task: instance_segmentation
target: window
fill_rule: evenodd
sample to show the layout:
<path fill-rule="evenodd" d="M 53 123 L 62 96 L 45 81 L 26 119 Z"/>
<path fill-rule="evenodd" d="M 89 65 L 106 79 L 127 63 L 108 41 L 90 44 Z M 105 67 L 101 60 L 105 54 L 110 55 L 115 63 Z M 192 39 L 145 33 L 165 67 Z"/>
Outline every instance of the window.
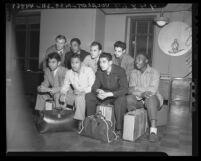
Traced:
<path fill-rule="evenodd" d="M 33 71 L 38 71 L 39 69 L 39 50 L 40 30 L 40 14 L 34 15 L 27 14 L 29 15 L 19 15 L 15 17 L 15 22 L 14 20 L 15 26 L 16 45 L 17 49 L 17 55 L 15 58 L 19 65 L 19 69 L 22 71 L 32 70 Z"/>
<path fill-rule="evenodd" d="M 153 43 L 154 39 L 154 22 L 153 24 L 154 17 L 127 17 L 127 38 L 126 36 L 127 41 L 128 49 L 127 48 L 129 54 L 134 58 L 135 58 L 136 53 L 141 50 L 145 50 L 148 55 L 150 59 L 150 66 L 152 63 Z"/>

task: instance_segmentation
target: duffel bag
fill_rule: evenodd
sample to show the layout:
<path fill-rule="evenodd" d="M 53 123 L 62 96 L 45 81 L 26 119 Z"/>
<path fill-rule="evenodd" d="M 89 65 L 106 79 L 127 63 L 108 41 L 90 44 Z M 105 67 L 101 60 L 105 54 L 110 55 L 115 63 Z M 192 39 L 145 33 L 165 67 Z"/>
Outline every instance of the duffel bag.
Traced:
<path fill-rule="evenodd" d="M 100 113 L 96 113 L 95 115 L 92 115 L 85 118 L 82 122 L 82 128 L 79 132 L 80 135 L 86 136 L 94 139 L 101 140 L 101 141 L 109 143 L 117 139 L 117 136 L 114 130 L 113 130 L 111 121 L 106 120 L 104 116 Z"/>

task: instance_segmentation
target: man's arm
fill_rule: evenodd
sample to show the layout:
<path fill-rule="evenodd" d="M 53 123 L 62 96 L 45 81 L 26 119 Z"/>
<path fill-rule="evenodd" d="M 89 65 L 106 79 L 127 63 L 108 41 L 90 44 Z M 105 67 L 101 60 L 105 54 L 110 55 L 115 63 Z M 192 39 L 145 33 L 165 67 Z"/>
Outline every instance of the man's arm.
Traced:
<path fill-rule="evenodd" d="M 96 94 L 97 94 L 97 90 L 101 87 L 100 76 L 100 75 L 99 71 L 96 72 L 95 81 L 92 87 L 92 92 Z"/>
<path fill-rule="evenodd" d="M 118 72 L 120 72 L 119 75 L 120 79 L 119 82 L 120 88 L 117 90 L 112 92 L 114 97 L 116 97 L 127 94 L 128 92 L 128 83 L 126 73 L 124 69 L 123 69 Z"/>
<path fill-rule="evenodd" d="M 66 72 L 65 77 L 63 84 L 63 86 L 62 86 L 60 91 L 62 95 L 65 95 L 66 97 L 67 91 L 68 91 L 70 87 L 70 82 L 71 84 L 70 79 L 70 70 Z"/>
<path fill-rule="evenodd" d="M 148 91 L 152 92 L 152 94 L 156 94 L 156 93 L 158 90 L 160 79 L 160 73 L 159 72 L 155 70 L 151 76 L 149 87 L 145 90 Z"/>
<path fill-rule="evenodd" d="M 87 93 L 91 92 L 93 84 L 94 84 L 95 80 L 95 74 L 91 68 L 89 68 L 88 75 L 88 86 L 86 90 L 85 89 L 85 93 Z"/>

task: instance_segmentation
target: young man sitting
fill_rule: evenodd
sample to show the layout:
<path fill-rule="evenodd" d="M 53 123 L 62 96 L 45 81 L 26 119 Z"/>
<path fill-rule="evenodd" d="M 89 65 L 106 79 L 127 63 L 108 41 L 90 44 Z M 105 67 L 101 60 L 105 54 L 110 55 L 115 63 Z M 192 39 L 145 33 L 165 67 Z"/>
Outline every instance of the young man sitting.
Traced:
<path fill-rule="evenodd" d="M 112 55 L 108 53 L 102 53 L 99 58 L 100 66 L 101 69 L 98 69 L 96 73 L 96 79 L 93 86 L 92 87 L 92 92 L 87 94 L 86 93 L 86 98 L 87 116 L 92 115 L 96 113 L 96 110 L 97 104 L 106 103 L 110 103 L 114 104 L 114 112 L 116 120 L 116 130 L 118 135 L 122 135 L 123 125 L 123 119 L 124 115 L 126 112 L 127 105 L 125 93 L 126 95 L 128 91 L 128 85 L 126 77 L 126 74 L 124 69 L 112 63 Z"/>
<path fill-rule="evenodd" d="M 95 41 L 91 43 L 90 48 L 90 55 L 86 56 L 83 62 L 84 65 L 92 68 L 94 72 L 96 72 L 98 68 L 98 63 L 100 55 L 102 52 L 102 45 L 98 42 Z"/>
<path fill-rule="evenodd" d="M 156 125 L 157 117 L 157 110 L 159 110 L 163 103 L 163 99 L 161 95 L 159 94 L 158 89 L 159 84 L 160 76 L 159 72 L 155 69 L 149 66 L 148 62 L 150 62 L 146 53 L 142 51 L 140 51 L 136 56 L 135 62 L 136 68 L 131 73 L 129 85 L 129 94 L 127 97 L 128 111 L 134 110 L 136 108 L 142 108 L 146 107 L 148 112 L 148 118 L 149 118 L 151 122 L 150 133 L 150 138 L 149 138 L 151 142 L 157 141 L 157 129 Z"/>
<path fill-rule="evenodd" d="M 86 51 L 82 49 L 81 48 L 81 43 L 80 39 L 76 38 L 73 38 L 73 40 L 72 38 L 70 42 L 71 46 L 71 51 L 67 52 L 65 55 L 65 61 L 64 63 L 66 68 L 70 69 L 72 68 L 71 65 L 71 57 L 76 54 L 80 55 L 80 59 L 82 63 L 83 61 L 87 55 L 88 55 L 90 54 Z"/>
<path fill-rule="evenodd" d="M 38 88 L 38 93 L 35 108 L 37 110 L 45 110 L 45 104 L 47 100 L 54 100 L 56 107 L 61 107 L 59 100 L 60 94 L 60 90 L 64 80 L 67 69 L 64 67 L 60 66 L 61 62 L 61 58 L 59 54 L 55 52 L 51 53 L 50 53 L 47 58 L 48 60 L 48 68 L 45 69 L 44 74 L 44 80 Z"/>
<path fill-rule="evenodd" d="M 134 59 L 128 54 L 126 54 L 126 44 L 124 42 L 118 41 L 116 43 L 115 41 L 114 48 L 115 52 L 113 58 L 113 63 L 120 66 L 125 69 L 127 77 L 128 82 L 129 80 L 131 71 L 134 69 Z"/>
<path fill-rule="evenodd" d="M 71 57 L 71 63 L 72 69 L 67 71 L 65 77 L 64 83 L 62 88 L 61 91 L 61 96 L 60 100 L 61 102 L 65 102 L 64 104 L 68 103 L 68 99 L 66 98 L 70 97 L 73 98 L 76 110 L 75 112 L 74 119 L 80 120 L 79 121 L 78 131 L 79 130 L 81 130 L 81 124 L 85 117 L 85 94 L 91 92 L 91 88 L 95 80 L 95 74 L 91 68 L 84 66 L 81 65 L 81 62 L 80 55 L 76 54 Z M 69 93 L 70 85 L 72 85 L 74 93 L 72 95 Z"/>

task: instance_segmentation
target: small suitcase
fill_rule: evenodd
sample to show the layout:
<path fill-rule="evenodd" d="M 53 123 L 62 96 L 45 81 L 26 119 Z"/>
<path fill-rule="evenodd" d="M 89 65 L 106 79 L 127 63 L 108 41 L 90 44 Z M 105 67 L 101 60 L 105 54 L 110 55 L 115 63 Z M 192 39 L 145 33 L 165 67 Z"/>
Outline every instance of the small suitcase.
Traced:
<path fill-rule="evenodd" d="M 40 134 L 41 133 L 53 132 L 70 131 L 75 131 L 78 125 L 77 126 L 78 122 L 74 119 L 74 111 L 72 110 L 58 110 L 52 109 L 54 110 L 42 111 L 38 111 L 35 117 L 35 123 L 36 127 Z"/>
<path fill-rule="evenodd" d="M 105 118 L 106 120 L 111 121 L 113 130 L 115 130 L 115 126 L 116 122 L 114 114 L 114 106 L 110 104 L 100 104 L 102 105 L 98 105 L 96 110 L 97 114 L 98 112 L 102 112 L 101 113 Z"/>
<path fill-rule="evenodd" d="M 124 117 L 123 135 L 123 139 L 126 140 L 130 141 L 134 141 L 136 140 L 146 132 L 148 125 L 147 115 L 147 111 L 146 110 L 142 108 L 143 109 L 137 109 L 133 111 L 131 111 L 125 114 Z"/>

